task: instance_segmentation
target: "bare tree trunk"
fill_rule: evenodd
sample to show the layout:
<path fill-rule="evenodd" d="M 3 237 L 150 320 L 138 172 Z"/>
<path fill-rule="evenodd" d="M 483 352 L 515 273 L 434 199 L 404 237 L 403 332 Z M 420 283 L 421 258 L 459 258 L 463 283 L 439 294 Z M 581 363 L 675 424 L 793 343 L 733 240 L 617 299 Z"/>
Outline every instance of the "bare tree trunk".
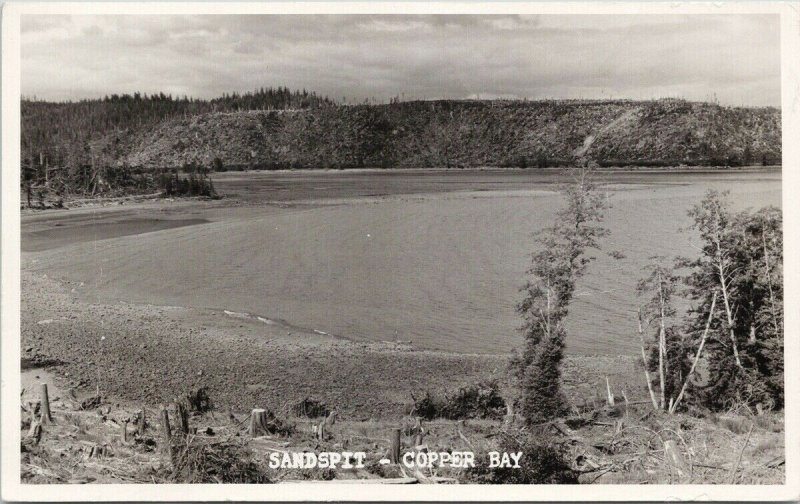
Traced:
<path fill-rule="evenodd" d="M 660 271 L 657 276 L 658 283 L 660 316 L 659 343 L 659 368 L 660 390 L 660 406 L 662 410 L 666 408 L 665 395 L 665 382 L 666 368 L 665 364 L 666 356 L 665 316 L 665 309 L 663 291 L 662 277 Z"/>
<path fill-rule="evenodd" d="M 641 341 L 641 349 L 644 366 L 644 371 L 648 389 L 655 411 L 659 410 L 658 403 L 653 389 L 649 372 L 649 364 L 645 350 L 645 344 L 642 325 L 642 316 L 641 309 L 638 310 L 638 330 Z"/>
<path fill-rule="evenodd" d="M 775 300 L 772 285 L 770 269 L 769 254 L 765 234 L 762 227 L 762 241 L 764 250 L 765 268 L 765 273 L 767 281 L 770 298 L 772 317 L 776 335 L 780 335 L 780 331 L 776 311 Z"/>
<path fill-rule="evenodd" d="M 715 239 L 715 243 L 717 251 L 716 255 L 717 267 L 727 319 L 733 351 L 736 363 L 739 368 L 743 368 L 739 355 L 737 342 L 735 335 L 733 314 L 730 306 L 727 281 L 726 280 L 723 262 L 724 262 L 721 246 L 721 239 L 719 235 L 719 230 Z"/>
<path fill-rule="evenodd" d="M 680 392 L 676 399 L 672 404 L 669 411 L 670 414 L 674 413 L 684 394 L 691 378 L 695 370 L 706 341 L 715 309 L 717 296 L 717 292 L 714 292 L 707 322 L 703 335 L 702 335 L 700 344 L 696 353 L 691 367 L 683 384 Z"/>
<path fill-rule="evenodd" d="M 734 322 L 732 312 L 729 301 L 726 282 L 721 261 L 719 264 L 719 273 L 726 315 L 729 328 L 731 342 L 736 363 L 738 367 L 743 368 L 739 355 L 734 328 Z"/>

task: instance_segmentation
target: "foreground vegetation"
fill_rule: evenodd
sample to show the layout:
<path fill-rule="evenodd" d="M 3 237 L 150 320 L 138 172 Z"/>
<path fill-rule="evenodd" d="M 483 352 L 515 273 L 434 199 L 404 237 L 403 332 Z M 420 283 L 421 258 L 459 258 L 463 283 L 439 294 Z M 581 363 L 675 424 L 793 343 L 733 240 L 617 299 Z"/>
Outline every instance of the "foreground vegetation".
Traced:
<path fill-rule="evenodd" d="M 648 411 L 649 405 L 622 405 L 574 411 L 566 418 L 535 429 L 509 420 L 423 420 L 411 415 L 391 421 L 336 419 L 336 415 L 298 414 L 295 406 L 274 416 L 266 431 L 254 436 L 248 431 L 249 415 L 194 407 L 187 399 L 167 408 L 171 426 L 168 444 L 160 408 L 142 408 L 93 395 L 77 397 L 70 392 L 51 396 L 52 422 L 41 425 L 35 391 L 23 390 L 22 478 L 25 483 L 278 483 L 283 481 L 360 479 L 380 483 L 480 483 L 484 484 L 623 483 L 716 483 L 773 484 L 783 482 L 783 422 L 779 414 L 750 415 L 745 409 L 700 417 L 681 413 L 670 415 Z M 308 451 L 364 451 L 367 455 L 364 468 L 277 469 L 268 467 L 269 454 Z M 475 467 L 412 467 L 377 462 L 389 454 L 392 428 L 401 426 L 401 451 L 420 452 L 474 451 Z M 519 469 L 488 467 L 489 451 L 523 452 Z M 319 425 L 325 423 L 324 435 L 319 435 Z"/>

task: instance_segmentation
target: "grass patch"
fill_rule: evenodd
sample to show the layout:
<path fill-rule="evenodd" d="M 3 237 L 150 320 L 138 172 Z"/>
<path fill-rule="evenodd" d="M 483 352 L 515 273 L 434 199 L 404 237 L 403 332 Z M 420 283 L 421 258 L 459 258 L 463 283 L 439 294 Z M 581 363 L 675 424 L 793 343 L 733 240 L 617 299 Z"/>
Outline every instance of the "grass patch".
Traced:
<path fill-rule="evenodd" d="M 746 434 L 750 428 L 752 424 L 751 420 L 749 418 L 741 417 L 733 417 L 721 416 L 717 418 L 717 424 L 736 434 Z"/>
<path fill-rule="evenodd" d="M 755 422 L 756 426 L 767 431 L 776 433 L 784 431 L 784 422 L 782 416 L 775 414 L 765 414 L 759 416 L 753 417 L 753 421 Z"/>

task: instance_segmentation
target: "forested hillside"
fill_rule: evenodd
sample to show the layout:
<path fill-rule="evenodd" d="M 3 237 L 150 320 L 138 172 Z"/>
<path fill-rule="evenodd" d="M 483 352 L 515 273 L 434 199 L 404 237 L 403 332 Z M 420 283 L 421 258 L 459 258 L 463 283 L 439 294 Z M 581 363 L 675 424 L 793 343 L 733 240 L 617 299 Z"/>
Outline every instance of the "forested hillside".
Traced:
<path fill-rule="evenodd" d="M 307 91 L 291 91 L 285 87 L 259 89 L 245 94 L 232 93 L 210 100 L 198 100 L 186 97 L 174 97 L 162 93 L 149 95 L 139 93 L 107 96 L 103 99 L 56 103 L 26 99 L 21 101 L 21 160 L 24 183 L 55 185 L 69 191 L 96 189 L 104 174 L 106 179 L 99 189 L 109 189 L 112 185 L 129 184 L 134 180 L 147 184 L 148 180 L 138 180 L 135 172 L 115 170 L 122 167 L 118 159 L 122 142 L 118 140 L 142 131 L 147 131 L 166 120 L 212 113 L 283 109 L 304 110 L 333 106 L 332 100 Z"/>
<path fill-rule="evenodd" d="M 781 154 L 781 114 L 775 108 L 737 108 L 678 100 L 645 101 L 421 101 L 371 105 L 340 105 L 306 92 L 290 92 L 282 88 L 244 95 L 233 95 L 210 101 L 132 96 L 113 97 L 100 101 L 59 104 L 26 101 L 22 103 L 23 165 L 30 180 L 36 184 L 58 172 L 68 191 L 95 191 L 118 185 L 147 185 L 151 172 L 194 165 L 215 169 L 346 168 L 363 167 L 542 167 L 567 165 L 579 159 L 591 159 L 605 166 L 635 166 L 780 164 Z"/>

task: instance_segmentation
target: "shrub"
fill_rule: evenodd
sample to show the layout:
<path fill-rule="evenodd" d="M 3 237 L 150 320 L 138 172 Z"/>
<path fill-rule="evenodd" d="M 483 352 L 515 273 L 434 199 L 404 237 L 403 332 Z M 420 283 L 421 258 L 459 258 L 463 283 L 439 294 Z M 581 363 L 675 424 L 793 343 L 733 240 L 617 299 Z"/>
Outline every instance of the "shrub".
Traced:
<path fill-rule="evenodd" d="M 498 383 L 493 380 L 461 388 L 455 393 L 440 398 L 436 398 L 428 392 L 419 400 L 415 400 L 414 413 L 427 420 L 438 418 L 454 419 L 489 418 L 495 419 L 504 417 L 506 404 L 499 391 Z"/>
<path fill-rule="evenodd" d="M 475 467 L 464 472 L 462 477 L 465 483 L 496 484 L 574 484 L 578 482 L 578 473 L 571 468 L 564 447 L 552 441 L 533 434 L 529 432 L 519 432 L 514 435 L 504 434 L 498 451 L 507 453 L 522 452 L 520 468 L 498 467 L 493 468 L 489 467 L 489 457 L 487 453 L 482 453 L 477 456 Z"/>
<path fill-rule="evenodd" d="M 296 404 L 291 408 L 294 414 L 299 417 L 316 418 L 327 417 L 330 413 L 329 408 L 323 403 L 310 398 L 306 398 Z"/>
<path fill-rule="evenodd" d="M 441 417 L 441 413 L 444 408 L 443 401 L 432 396 L 427 390 L 423 399 L 417 400 L 415 398 L 414 410 L 414 414 L 428 420 Z"/>
<path fill-rule="evenodd" d="M 187 396 L 187 401 L 191 411 L 203 413 L 213 410 L 213 404 L 208 394 L 207 387 L 203 387 L 194 392 L 190 392 Z"/>
<path fill-rule="evenodd" d="M 197 438 L 176 437 L 173 441 L 172 470 L 165 476 L 168 481 L 183 483 L 271 483 L 264 470 L 256 461 L 252 454 L 243 443 L 234 441 L 212 442 L 202 441 Z"/>

